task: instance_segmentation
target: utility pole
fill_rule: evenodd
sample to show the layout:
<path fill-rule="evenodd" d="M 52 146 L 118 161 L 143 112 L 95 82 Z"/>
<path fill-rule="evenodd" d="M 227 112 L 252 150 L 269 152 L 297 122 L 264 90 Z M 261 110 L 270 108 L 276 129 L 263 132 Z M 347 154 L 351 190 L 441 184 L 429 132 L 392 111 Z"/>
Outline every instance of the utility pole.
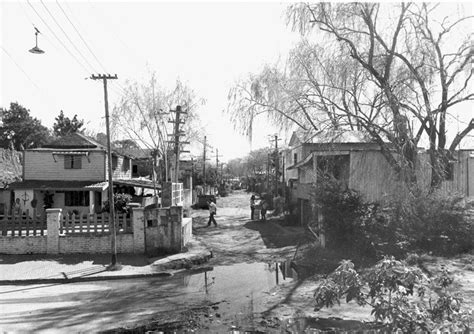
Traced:
<path fill-rule="evenodd" d="M 204 187 L 206 184 L 206 170 L 205 166 L 206 162 L 206 152 L 207 140 L 207 136 L 204 136 L 204 143 L 203 160 L 203 179 Z"/>
<path fill-rule="evenodd" d="M 216 150 L 216 157 L 215 155 L 216 161 L 216 180 L 219 185 L 219 157 L 222 157 L 219 154 L 217 147 Z M 221 175 L 222 177 L 222 172 Z"/>
<path fill-rule="evenodd" d="M 176 114 L 175 120 L 170 120 L 169 123 L 174 123 L 174 133 L 171 135 L 174 137 L 173 144 L 174 142 L 175 165 L 175 172 L 173 176 L 173 182 L 176 183 L 179 181 L 179 157 L 181 152 L 190 152 L 188 151 L 184 151 L 180 150 L 180 144 L 189 144 L 189 142 L 180 142 L 180 136 L 184 136 L 184 133 L 180 131 L 180 124 L 186 123 L 180 119 L 181 114 L 188 114 L 182 111 L 181 106 L 177 105 L 175 110 L 171 110 L 171 112 L 175 112 Z"/>
<path fill-rule="evenodd" d="M 279 163 L 279 159 L 278 144 L 278 140 L 282 140 L 278 138 L 278 135 L 274 135 L 274 139 L 273 140 L 275 143 L 275 147 L 273 155 L 274 159 L 275 168 L 274 191 L 274 196 L 278 196 L 278 183 Z"/>
<path fill-rule="evenodd" d="M 107 84 L 107 80 L 111 80 L 118 79 L 117 75 L 112 76 L 103 74 L 104 75 L 92 75 L 91 78 L 93 80 L 103 80 L 104 93 L 105 115 L 106 126 L 107 146 L 108 170 L 108 176 L 109 192 L 108 190 L 109 204 L 110 226 L 112 238 L 111 239 L 111 250 L 112 254 L 111 265 L 112 268 L 116 269 L 117 261 L 116 236 L 115 216 L 114 203 L 113 189 L 112 170 L 112 157 L 111 150 L 110 131 L 109 120 L 108 99 Z"/>

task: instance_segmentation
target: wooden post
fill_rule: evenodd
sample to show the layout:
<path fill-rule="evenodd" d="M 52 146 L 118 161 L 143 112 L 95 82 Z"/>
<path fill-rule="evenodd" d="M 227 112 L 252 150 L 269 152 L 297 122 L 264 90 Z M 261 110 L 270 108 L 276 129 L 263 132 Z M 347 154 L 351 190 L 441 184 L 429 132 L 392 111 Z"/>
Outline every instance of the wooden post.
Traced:
<path fill-rule="evenodd" d="M 112 169 L 112 157 L 111 150 L 109 117 L 108 102 L 107 79 L 117 79 L 117 75 L 113 76 L 107 75 L 99 75 L 97 76 L 93 75 L 90 77 L 94 80 L 100 79 L 103 80 L 104 92 L 105 117 L 107 141 L 108 172 L 108 179 L 109 187 L 108 191 L 109 195 L 109 212 L 110 220 L 111 242 L 111 251 L 112 255 L 111 262 L 111 266 L 115 266 L 117 262 L 116 236 L 114 214 L 114 201 L 113 192 Z"/>

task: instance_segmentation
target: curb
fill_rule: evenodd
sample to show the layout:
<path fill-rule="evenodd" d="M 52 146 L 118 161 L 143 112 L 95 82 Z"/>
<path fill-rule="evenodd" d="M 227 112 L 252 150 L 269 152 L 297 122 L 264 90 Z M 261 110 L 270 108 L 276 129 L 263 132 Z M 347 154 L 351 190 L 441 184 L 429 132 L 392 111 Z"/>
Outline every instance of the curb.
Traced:
<path fill-rule="evenodd" d="M 140 278 L 163 277 L 169 277 L 174 275 L 170 273 L 160 272 L 159 273 L 141 274 L 122 275 L 104 276 L 88 276 L 84 277 L 64 278 L 27 279 L 21 280 L 0 280 L 0 285 L 19 285 L 42 284 L 64 284 L 81 282 L 100 281 L 110 280 L 131 279 Z"/>
<path fill-rule="evenodd" d="M 158 260 L 154 262 L 150 265 L 157 270 L 161 270 L 164 271 L 168 270 L 189 269 L 194 265 L 199 265 L 204 263 L 214 256 L 210 250 L 204 250 L 199 253 L 195 253 L 190 255 L 186 257 L 177 257 L 173 259 L 168 259 L 165 261 Z"/>

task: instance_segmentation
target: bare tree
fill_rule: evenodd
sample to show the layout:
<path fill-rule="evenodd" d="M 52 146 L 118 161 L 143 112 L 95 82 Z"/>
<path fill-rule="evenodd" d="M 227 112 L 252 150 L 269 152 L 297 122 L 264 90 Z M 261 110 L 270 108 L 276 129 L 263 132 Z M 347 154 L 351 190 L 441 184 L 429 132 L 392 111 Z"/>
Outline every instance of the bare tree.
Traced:
<path fill-rule="evenodd" d="M 235 104 L 235 91 L 231 105 L 234 121 L 248 120 L 242 114 L 246 115 L 252 106 L 254 114 L 265 113 L 272 119 L 277 115 L 285 114 L 298 122 L 293 123 L 303 128 L 311 128 L 360 129 L 381 146 L 381 152 L 394 170 L 408 182 L 416 182 L 417 147 L 424 140 L 428 142 L 432 168 L 432 188 L 438 186 L 444 177 L 447 164 L 458 144 L 474 127 L 472 119 L 454 138 L 448 146 L 446 120 L 453 106 L 474 100 L 471 83 L 472 73 L 472 48 L 468 23 L 473 18 L 448 16 L 441 20 L 436 19 L 440 8 L 435 4 L 323 3 L 293 5 L 288 8 L 288 22 L 302 33 L 304 40 L 292 51 L 284 68 L 274 70 L 283 81 L 278 83 L 278 90 L 270 85 L 263 86 L 267 92 L 256 94 L 239 86 L 233 89 L 239 91 L 244 98 L 240 105 Z M 277 109 L 280 100 L 293 102 Z M 258 104 L 260 95 L 266 97 L 265 103 Z M 260 76 L 269 77 L 264 70 Z"/>
<path fill-rule="evenodd" d="M 161 177 L 167 180 L 169 176 L 170 158 L 172 148 L 167 135 L 172 133 L 172 125 L 170 121 L 170 110 L 175 109 L 177 105 L 181 105 L 183 111 L 187 111 L 182 128 L 186 136 L 182 141 L 188 141 L 198 134 L 200 128 L 198 115 L 196 111 L 198 106 L 204 103 L 203 99 L 198 99 L 192 89 L 178 80 L 175 87 L 170 90 L 163 87 L 158 84 L 155 73 L 152 73 L 148 82 L 141 84 L 136 82 L 128 83 L 125 89 L 125 93 L 118 104 L 114 107 L 112 115 L 114 129 L 116 136 L 122 139 L 129 139 L 138 144 L 141 148 L 151 150 L 156 168 L 158 159 L 162 160 Z"/>

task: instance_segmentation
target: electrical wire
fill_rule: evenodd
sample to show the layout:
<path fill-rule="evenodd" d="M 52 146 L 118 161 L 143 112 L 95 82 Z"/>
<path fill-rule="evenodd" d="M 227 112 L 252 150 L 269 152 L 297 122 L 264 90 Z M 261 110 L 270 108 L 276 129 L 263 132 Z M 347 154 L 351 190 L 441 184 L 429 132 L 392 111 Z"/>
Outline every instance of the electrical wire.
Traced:
<path fill-rule="evenodd" d="M 25 76 L 29 81 L 46 99 L 48 103 L 52 107 L 57 108 L 58 104 L 54 99 L 41 89 L 36 83 L 28 74 L 23 68 L 20 64 L 18 64 L 12 55 L 7 51 L 3 45 L 0 45 L 0 46 L 4 52 L 11 60 L 16 66 Z M 53 101 L 53 99 L 54 100 L 54 104 Z"/>
<path fill-rule="evenodd" d="M 97 71 L 85 57 L 82 53 L 77 47 L 74 42 L 70 39 L 68 35 L 62 27 L 58 22 L 54 16 L 42 0 L 40 0 L 41 4 L 42 4 L 46 11 L 59 28 L 62 32 L 66 38 L 76 51 L 82 58 L 89 67 L 89 68 L 93 70 L 93 72 L 97 72 Z"/>
<path fill-rule="evenodd" d="M 86 73 L 90 72 L 72 53 L 59 38 L 54 31 L 43 18 L 33 6 L 30 2 L 30 0 L 26 0 L 29 5 L 40 19 L 43 23 L 49 30 L 56 39 L 63 47 L 67 52 L 78 64 Z"/>
<path fill-rule="evenodd" d="M 86 47 L 97 62 L 100 66 L 104 72 L 108 73 L 107 69 L 106 68 L 101 62 L 83 37 L 82 35 L 76 26 L 69 17 L 63 8 L 58 1 L 59 0 L 56 0 L 56 3 L 68 21 L 74 29 Z"/>

